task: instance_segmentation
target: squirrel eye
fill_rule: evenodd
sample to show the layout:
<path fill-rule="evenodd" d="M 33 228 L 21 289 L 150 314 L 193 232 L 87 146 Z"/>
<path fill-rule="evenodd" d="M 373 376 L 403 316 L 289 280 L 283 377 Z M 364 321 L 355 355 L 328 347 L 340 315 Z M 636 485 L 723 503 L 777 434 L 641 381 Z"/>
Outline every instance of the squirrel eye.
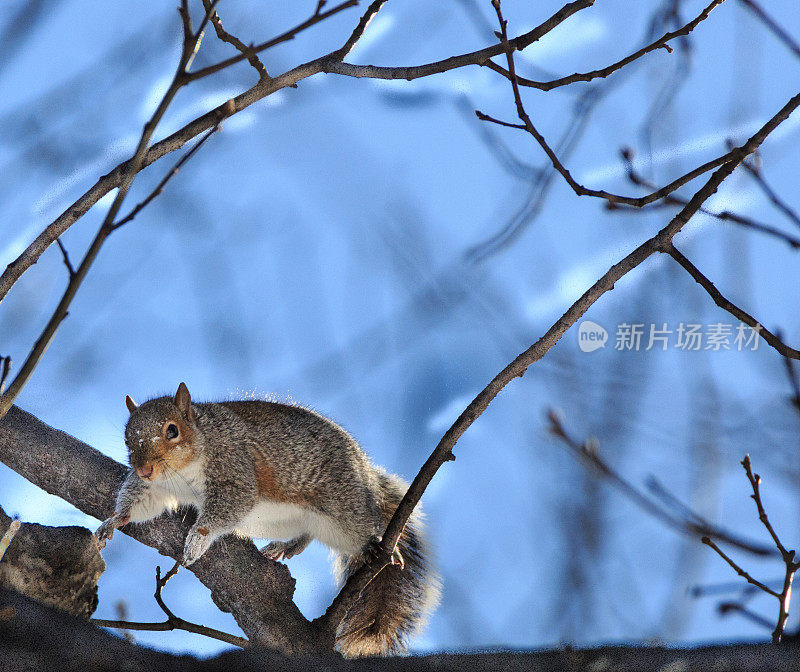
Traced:
<path fill-rule="evenodd" d="M 172 440 L 178 437 L 179 433 L 179 429 L 175 423 L 169 423 L 166 429 L 165 435 L 168 440 Z"/>

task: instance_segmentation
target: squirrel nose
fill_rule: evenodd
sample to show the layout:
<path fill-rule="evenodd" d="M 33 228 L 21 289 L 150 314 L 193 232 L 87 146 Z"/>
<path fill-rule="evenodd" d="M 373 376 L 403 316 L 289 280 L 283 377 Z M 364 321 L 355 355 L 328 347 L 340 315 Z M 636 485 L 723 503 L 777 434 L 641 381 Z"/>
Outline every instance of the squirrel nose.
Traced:
<path fill-rule="evenodd" d="M 144 479 L 148 479 L 152 476 L 153 472 L 153 464 L 147 464 L 136 468 L 136 471 L 139 476 Z"/>

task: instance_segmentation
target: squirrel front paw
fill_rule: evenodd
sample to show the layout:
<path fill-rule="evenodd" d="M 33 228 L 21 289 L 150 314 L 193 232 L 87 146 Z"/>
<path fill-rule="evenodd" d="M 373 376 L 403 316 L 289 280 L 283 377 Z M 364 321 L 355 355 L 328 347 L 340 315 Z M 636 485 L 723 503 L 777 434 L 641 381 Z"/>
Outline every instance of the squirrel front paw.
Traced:
<path fill-rule="evenodd" d="M 214 538 L 209 533 L 208 528 L 201 527 L 196 529 L 192 528 L 188 534 L 185 541 L 182 564 L 186 567 L 190 566 L 195 562 L 206 552 L 213 542 Z"/>
<path fill-rule="evenodd" d="M 105 547 L 107 541 L 111 539 L 116 529 L 127 524 L 130 520 L 130 516 L 122 516 L 116 513 L 104 521 L 100 526 L 95 533 L 98 543 L 99 548 L 102 549 Z"/>

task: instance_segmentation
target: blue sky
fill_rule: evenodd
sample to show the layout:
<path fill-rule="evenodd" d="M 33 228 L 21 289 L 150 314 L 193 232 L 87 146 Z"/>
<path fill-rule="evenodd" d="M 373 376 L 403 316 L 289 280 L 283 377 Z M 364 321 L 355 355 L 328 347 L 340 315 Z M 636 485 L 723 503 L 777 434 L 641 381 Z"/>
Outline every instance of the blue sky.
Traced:
<path fill-rule="evenodd" d="M 172 391 L 184 379 L 197 400 L 272 394 L 304 403 L 338 420 L 386 468 L 410 480 L 459 411 L 508 362 L 537 339 L 598 276 L 667 222 L 673 208 L 633 214 L 607 211 L 599 201 L 578 197 L 557 177 L 534 217 L 524 217 L 514 241 L 476 260 L 470 252 L 532 206 L 532 180 L 547 163 L 529 135 L 480 123 L 471 110 L 515 120 L 509 83 L 486 68 L 472 67 L 421 80 L 382 82 L 320 74 L 260 102 L 226 123 L 156 201 L 108 242 L 18 405 L 122 461 L 126 393 L 138 400 Z M 796 530 L 800 473 L 792 466 L 798 428 L 780 358 L 762 343 L 756 352 L 619 352 L 612 348 L 618 324 L 735 323 L 668 259 L 650 258 L 586 314 L 611 334 L 608 348 L 581 353 L 575 328 L 540 362 L 507 388 L 457 444 L 457 461 L 442 468 L 423 499 L 445 582 L 444 602 L 415 646 L 419 650 L 631 641 L 693 642 L 767 636 L 744 619 L 717 617 L 714 600 L 693 600 L 688 587 L 734 578 L 708 548 L 665 529 L 587 473 L 547 435 L 544 411 L 557 406 L 576 436 L 596 435 L 604 456 L 635 484 L 652 475 L 703 515 L 757 539 L 762 537 L 738 462 L 747 451 L 764 477 L 769 514 L 780 530 Z M 128 155 L 166 84 L 179 54 L 179 26 L 173 6 L 55 2 L 0 65 L 2 101 L 0 264 L 6 264 L 76 197 Z M 800 63 L 735 0 L 728 0 L 693 32 L 691 69 L 678 88 L 665 88 L 681 59 L 661 49 L 599 84 L 601 96 L 565 163 L 584 185 L 638 196 L 619 159 L 620 146 L 635 148 L 637 169 L 660 185 L 724 151 L 727 137 L 742 141 L 798 91 Z M 798 344 L 796 253 L 775 240 L 699 214 L 675 242 L 732 299 Z M 388 2 L 349 60 L 393 66 L 422 63 L 490 45 L 494 23 L 489 2 Z M 638 48 L 660 3 L 606 0 L 579 14 L 517 58 L 521 75 L 566 74 L 606 65 Z M 51 249 L 8 295 L 0 315 L 3 351 L 20 362 L 64 288 L 65 273 L 58 249 Z M 113 617 L 115 601 L 125 600 L 133 620 L 159 619 L 150 578 L 162 557 L 130 539 L 117 537 L 107 546 L 97 617 Z M 225 0 L 218 6 L 226 27 L 247 42 L 266 39 L 305 18 L 312 5 Z M 97 523 L 0 466 L 0 506 L 33 522 L 93 526 Z M 162 137 L 253 83 L 253 71 L 244 64 L 183 90 L 156 135 Z M 264 55 L 266 68 L 276 74 L 339 45 L 358 19 L 349 11 Z M 795 113 L 762 146 L 764 177 L 795 207 L 800 119 Z M 335 594 L 325 549 L 316 544 L 289 563 L 303 613 L 317 616 Z M 164 592 L 169 606 L 184 618 L 234 632 L 236 626 L 188 571 L 182 571 Z M 546 92 L 525 91 L 526 108 L 553 146 L 565 131 L 586 84 Z M 708 203 L 793 231 L 749 177 L 736 172 Z M 185 633 L 141 633 L 138 640 L 169 650 L 214 653 L 219 644 Z M 536 25 L 560 5 L 505 1 L 511 35 Z M 110 203 L 107 197 L 62 238 L 75 259 L 87 244 Z M 128 199 L 138 202 L 177 157 L 144 170 Z M 774 0 L 768 8 L 798 38 L 800 19 L 791 0 Z M 231 54 L 208 34 L 197 59 L 200 66 Z M 780 576 L 780 566 L 744 559 L 764 579 Z M 771 618 L 776 605 L 758 597 L 752 607 Z M 686 21 L 706 3 L 681 2 Z"/>

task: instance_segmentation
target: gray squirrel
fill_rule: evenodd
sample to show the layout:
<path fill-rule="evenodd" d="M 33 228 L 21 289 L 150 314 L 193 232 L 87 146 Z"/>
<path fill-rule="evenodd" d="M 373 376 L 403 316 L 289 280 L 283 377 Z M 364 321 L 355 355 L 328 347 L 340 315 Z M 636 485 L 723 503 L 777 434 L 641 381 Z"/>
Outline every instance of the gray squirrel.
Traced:
<path fill-rule="evenodd" d="M 299 406 L 256 400 L 193 403 L 187 386 L 181 382 L 174 397 L 160 397 L 138 405 L 128 396 L 126 402 L 130 415 L 124 434 L 132 467 L 118 494 L 114 514 L 102 523 L 96 533 L 101 549 L 117 528 L 132 522 L 147 521 L 185 504 L 197 508 L 198 515 L 185 540 L 182 564 L 189 566 L 200 558 L 219 537 L 235 532 L 248 537 L 273 539 L 260 551 L 271 560 L 287 559 L 303 551 L 316 538 L 335 552 L 334 572 L 341 583 L 357 570 L 375 548 L 408 485 L 372 463 L 349 433 L 324 416 Z M 386 655 L 403 651 L 408 638 L 420 629 L 439 600 L 440 580 L 432 566 L 422 524 L 422 515 L 417 506 L 400 538 L 391 563 L 365 588 L 337 630 L 336 647 L 346 656 Z"/>

